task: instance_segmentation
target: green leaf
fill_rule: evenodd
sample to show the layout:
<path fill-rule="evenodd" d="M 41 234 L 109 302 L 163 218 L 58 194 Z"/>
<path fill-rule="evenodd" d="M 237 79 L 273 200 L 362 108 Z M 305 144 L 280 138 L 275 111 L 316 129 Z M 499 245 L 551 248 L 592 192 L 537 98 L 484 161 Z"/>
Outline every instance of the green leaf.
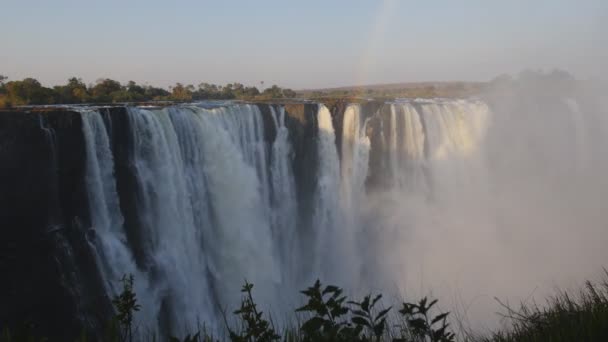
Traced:
<path fill-rule="evenodd" d="M 392 306 L 388 308 L 379 312 L 375 319 L 377 320 L 384 317 L 387 313 L 391 310 Z"/>
<path fill-rule="evenodd" d="M 351 311 L 353 315 L 366 317 L 367 315 L 367 313 L 361 310 L 353 310 Z"/>
<path fill-rule="evenodd" d="M 311 334 L 310 333 L 318 331 L 325 323 L 328 323 L 328 321 L 320 317 L 313 317 L 307 321 L 302 325 L 300 329 L 307 333 Z"/>
<path fill-rule="evenodd" d="M 449 314 L 449 312 L 445 312 L 447 313 L 443 313 L 437 316 L 431 321 L 431 325 L 435 324 L 436 323 L 445 319 Z"/>
<path fill-rule="evenodd" d="M 369 322 L 364 318 L 359 316 L 355 316 L 354 318 L 353 316 L 351 320 L 354 324 L 359 325 L 371 327 Z"/>
<path fill-rule="evenodd" d="M 324 295 L 328 293 L 335 293 L 339 291 L 341 292 L 341 289 L 339 287 L 331 285 L 329 285 L 323 290 L 322 294 Z"/>
<path fill-rule="evenodd" d="M 312 310 L 314 309 L 310 309 L 312 308 L 307 304 L 308 305 L 305 305 L 301 307 L 296 309 L 295 312 L 314 311 Z"/>
<path fill-rule="evenodd" d="M 378 294 L 373 300 L 371 306 L 372 307 L 382 298 L 382 294 Z"/>
<path fill-rule="evenodd" d="M 422 330 L 427 330 L 426 322 L 424 319 L 420 318 L 415 318 L 417 319 L 412 319 L 407 322 L 415 329 Z"/>
<path fill-rule="evenodd" d="M 385 323 L 386 321 L 384 317 L 379 323 L 375 325 L 373 329 L 376 336 L 379 337 L 383 334 L 385 327 Z"/>
<path fill-rule="evenodd" d="M 367 297 L 366 295 L 361 303 L 361 307 L 365 312 L 369 311 L 370 296 L 368 294 Z"/>

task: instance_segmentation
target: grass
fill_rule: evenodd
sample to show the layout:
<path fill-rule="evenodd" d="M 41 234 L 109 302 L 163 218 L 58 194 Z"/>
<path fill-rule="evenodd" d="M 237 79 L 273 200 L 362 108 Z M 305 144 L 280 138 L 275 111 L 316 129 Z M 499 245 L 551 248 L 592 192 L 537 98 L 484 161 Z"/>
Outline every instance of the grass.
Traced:
<path fill-rule="evenodd" d="M 565 291 L 560 292 L 548 299 L 545 305 L 540 306 L 534 303 L 530 304 L 523 304 L 516 310 L 504 304 L 499 302 L 505 311 L 504 316 L 510 324 L 509 328 L 498 331 L 487 337 L 475 339 L 480 342 L 509 342 L 513 341 L 522 342 L 550 341 L 554 342 L 571 341 L 608 341 L 608 272 L 606 273 L 603 281 L 597 284 L 587 281 L 585 286 L 574 295 Z"/>

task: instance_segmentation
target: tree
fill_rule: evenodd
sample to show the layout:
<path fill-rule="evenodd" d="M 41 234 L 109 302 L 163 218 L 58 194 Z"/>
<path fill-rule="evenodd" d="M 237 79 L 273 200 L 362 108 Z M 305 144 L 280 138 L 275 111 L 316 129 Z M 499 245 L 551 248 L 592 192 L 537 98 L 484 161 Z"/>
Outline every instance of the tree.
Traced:
<path fill-rule="evenodd" d="M 145 89 L 141 86 L 136 84 L 137 83 L 133 81 L 129 81 L 126 87 L 126 90 L 131 93 L 144 95 L 143 94 L 145 93 Z"/>
<path fill-rule="evenodd" d="M 273 98 L 282 98 L 283 96 L 282 89 L 276 85 L 272 85 L 272 86 L 273 87 L 267 88 L 263 91 L 263 95 L 266 97 Z"/>
<path fill-rule="evenodd" d="M 8 78 L 6 77 L 8 76 L 0 75 L 0 108 L 6 107 L 10 104 L 6 98 L 6 95 L 3 95 L 6 93 L 5 86 L 5 82 Z"/>
<path fill-rule="evenodd" d="M 68 80 L 67 85 L 61 86 L 55 86 L 54 89 L 58 103 L 80 103 L 87 102 L 90 97 L 86 86 L 80 78 L 73 77 Z"/>
<path fill-rule="evenodd" d="M 128 276 L 124 275 L 122 279 L 123 287 L 123 291 L 111 301 L 112 302 L 117 312 L 116 318 L 121 327 L 120 340 L 122 342 L 126 341 L 133 342 L 133 321 L 135 312 L 139 311 L 141 307 L 137 301 L 136 295 L 133 289 L 134 278 L 131 274 Z"/>
<path fill-rule="evenodd" d="M 191 101 L 192 99 L 192 91 L 194 90 L 194 86 L 190 85 L 186 86 L 180 83 L 176 83 L 176 85 L 172 88 L 171 97 L 173 100 L 180 101 Z"/>
<path fill-rule="evenodd" d="M 244 95 L 248 97 L 252 97 L 256 96 L 260 94 L 260 91 L 255 87 L 246 87 L 244 91 Z"/>
<path fill-rule="evenodd" d="M 21 81 L 13 81 L 6 83 L 5 87 L 8 99 L 8 101 L 14 105 L 45 104 L 51 104 L 55 102 L 54 96 L 55 92 L 51 89 L 43 87 L 35 78 L 27 78 Z"/>
<path fill-rule="evenodd" d="M 106 78 L 107 79 L 101 79 L 97 80 L 96 86 L 93 86 L 91 91 L 93 96 L 93 102 L 111 102 L 112 98 L 111 94 L 115 92 L 120 92 L 122 89 L 121 84 L 117 81 Z"/>
<path fill-rule="evenodd" d="M 297 96 L 296 92 L 291 89 L 287 88 L 288 89 L 283 89 L 283 96 L 287 98 L 295 98 Z"/>
<path fill-rule="evenodd" d="M 170 94 L 171 93 L 162 88 L 159 88 L 151 86 L 144 86 L 144 98 L 150 100 L 165 100 Z"/>

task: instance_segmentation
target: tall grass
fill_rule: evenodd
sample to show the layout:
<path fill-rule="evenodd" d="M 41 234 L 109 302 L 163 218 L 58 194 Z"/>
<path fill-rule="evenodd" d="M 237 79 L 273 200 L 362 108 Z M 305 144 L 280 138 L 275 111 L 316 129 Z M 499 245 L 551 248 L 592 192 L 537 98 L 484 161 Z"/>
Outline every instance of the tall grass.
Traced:
<path fill-rule="evenodd" d="M 545 305 L 529 304 L 522 304 L 519 308 L 515 309 L 499 302 L 505 311 L 503 315 L 510 324 L 509 328 L 498 331 L 489 336 L 475 339 L 480 342 L 524 342 L 549 341 L 553 342 L 590 341 L 608 341 L 608 272 L 605 271 L 604 280 L 595 284 L 587 280 L 584 287 L 574 294 L 562 290 L 548 299 Z"/>

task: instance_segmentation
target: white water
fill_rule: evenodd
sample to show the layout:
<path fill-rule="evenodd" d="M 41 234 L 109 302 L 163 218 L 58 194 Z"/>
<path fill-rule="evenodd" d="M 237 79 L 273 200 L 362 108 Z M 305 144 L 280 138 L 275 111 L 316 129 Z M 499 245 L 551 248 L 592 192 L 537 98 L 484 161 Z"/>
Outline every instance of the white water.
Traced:
<path fill-rule="evenodd" d="M 277 247 L 280 266 L 284 287 L 293 288 L 297 285 L 299 275 L 297 269 L 301 259 L 302 252 L 297 242 L 297 236 L 298 208 L 295 185 L 292 167 L 293 152 L 289 139 L 289 131 L 285 124 L 285 111 L 282 106 L 277 111 L 274 106 L 271 106 L 272 115 L 277 135 L 272 147 L 271 162 L 271 197 L 272 201 L 270 210 L 271 214 L 272 232 Z"/>
<path fill-rule="evenodd" d="M 341 169 L 341 185 L 342 205 L 347 212 L 354 212 L 360 205 L 359 201 L 364 200 L 365 192 L 365 183 L 368 171 L 370 144 L 370 140 L 366 134 L 366 130 L 367 118 L 362 123 L 361 110 L 360 105 L 350 105 L 345 109 L 343 123 L 341 157 L 340 165 Z"/>
<path fill-rule="evenodd" d="M 86 179 L 92 227 L 93 237 L 89 237 L 92 241 L 96 253 L 98 266 L 104 279 L 104 285 L 112 298 L 120 293 L 122 289 L 121 278 L 126 274 L 131 274 L 138 279 L 135 288 L 145 306 L 149 308 L 141 317 L 145 324 L 149 325 L 157 310 L 155 300 L 149 292 L 148 279 L 141 274 L 135 264 L 132 254 L 129 249 L 123 225 L 124 221 L 120 209 L 114 174 L 114 163 L 107 133 L 102 117 L 98 111 L 86 111 L 82 112 L 82 128 L 85 139 L 87 156 L 86 165 Z"/>
<path fill-rule="evenodd" d="M 485 323 L 496 309 L 492 297 L 505 295 L 523 299 L 536 284 L 545 285 L 560 274 L 559 267 L 548 267 L 550 258 L 569 263 L 568 246 L 588 245 L 587 259 L 602 252 L 599 234 L 605 187 L 596 182 L 608 163 L 589 153 L 593 141 L 602 141 L 603 128 L 593 127 L 574 99 L 563 102 L 564 114 L 544 129 L 555 136 L 539 136 L 534 122 L 547 122 L 515 112 L 495 114 L 482 101 L 466 100 L 400 101 L 386 104 L 378 113 L 362 113 L 359 104 L 346 107 L 342 132 L 334 132 L 330 110 L 321 105 L 316 116 L 318 133 L 314 142 L 319 157 L 314 190 L 311 227 L 301 227 L 293 165 L 294 153 L 284 107 L 270 106 L 271 119 L 277 134 L 274 141 L 265 141 L 263 114 L 257 106 L 233 104 L 216 108 L 176 107 L 154 110 L 130 108 L 128 113 L 133 143 L 131 166 L 137 181 L 137 209 L 145 255 L 136 263 L 125 237 L 126 228 L 119 208 L 110 144 L 99 112 L 83 112 L 83 130 L 87 144 L 87 184 L 99 266 L 111 293 L 118 291 L 116 280 L 124 273 L 134 273 L 145 315 L 137 316 L 142 323 L 156 326 L 156 319 L 167 323 L 178 335 L 202 321 L 212 329 L 223 329 L 219 309 L 234 310 L 239 304 L 239 289 L 245 279 L 255 284 L 254 295 L 262 310 L 274 312 L 277 317 L 299 305 L 297 291 L 319 278 L 357 292 L 376 289 L 415 298 L 432 290 L 449 309 L 466 301 L 471 317 Z M 384 149 L 374 151 L 367 133 L 373 120 L 379 120 Z M 382 187 L 365 185 L 372 169 L 381 173 Z M 370 165 L 370 154 L 382 153 L 383 165 Z M 575 233 L 570 228 L 580 219 L 590 228 Z M 545 238 L 553 243 L 540 252 L 533 248 Z M 561 132 L 572 132 L 572 144 L 560 142 Z M 570 205 L 572 199 L 586 195 L 589 201 Z M 505 286 L 511 277 L 518 277 L 520 286 Z M 342 135 L 341 154 L 336 150 L 336 134 Z M 555 232 L 568 240 L 555 241 Z M 580 274 L 590 266 L 567 274 Z"/>
<path fill-rule="evenodd" d="M 314 233 L 314 239 L 311 248 L 313 253 L 309 257 L 313 264 L 311 277 L 321 277 L 332 282 L 342 277 L 337 273 L 343 273 L 344 269 L 338 269 L 337 265 L 344 250 L 349 248 L 352 244 L 350 232 L 343 231 L 343 213 L 340 207 L 339 197 L 340 189 L 340 166 L 335 141 L 335 134 L 329 109 L 320 104 L 317 117 L 318 123 L 317 150 L 318 154 L 317 188 L 314 200 L 315 204 L 312 223 L 312 229 Z M 343 236 L 345 240 L 337 243 Z"/>

